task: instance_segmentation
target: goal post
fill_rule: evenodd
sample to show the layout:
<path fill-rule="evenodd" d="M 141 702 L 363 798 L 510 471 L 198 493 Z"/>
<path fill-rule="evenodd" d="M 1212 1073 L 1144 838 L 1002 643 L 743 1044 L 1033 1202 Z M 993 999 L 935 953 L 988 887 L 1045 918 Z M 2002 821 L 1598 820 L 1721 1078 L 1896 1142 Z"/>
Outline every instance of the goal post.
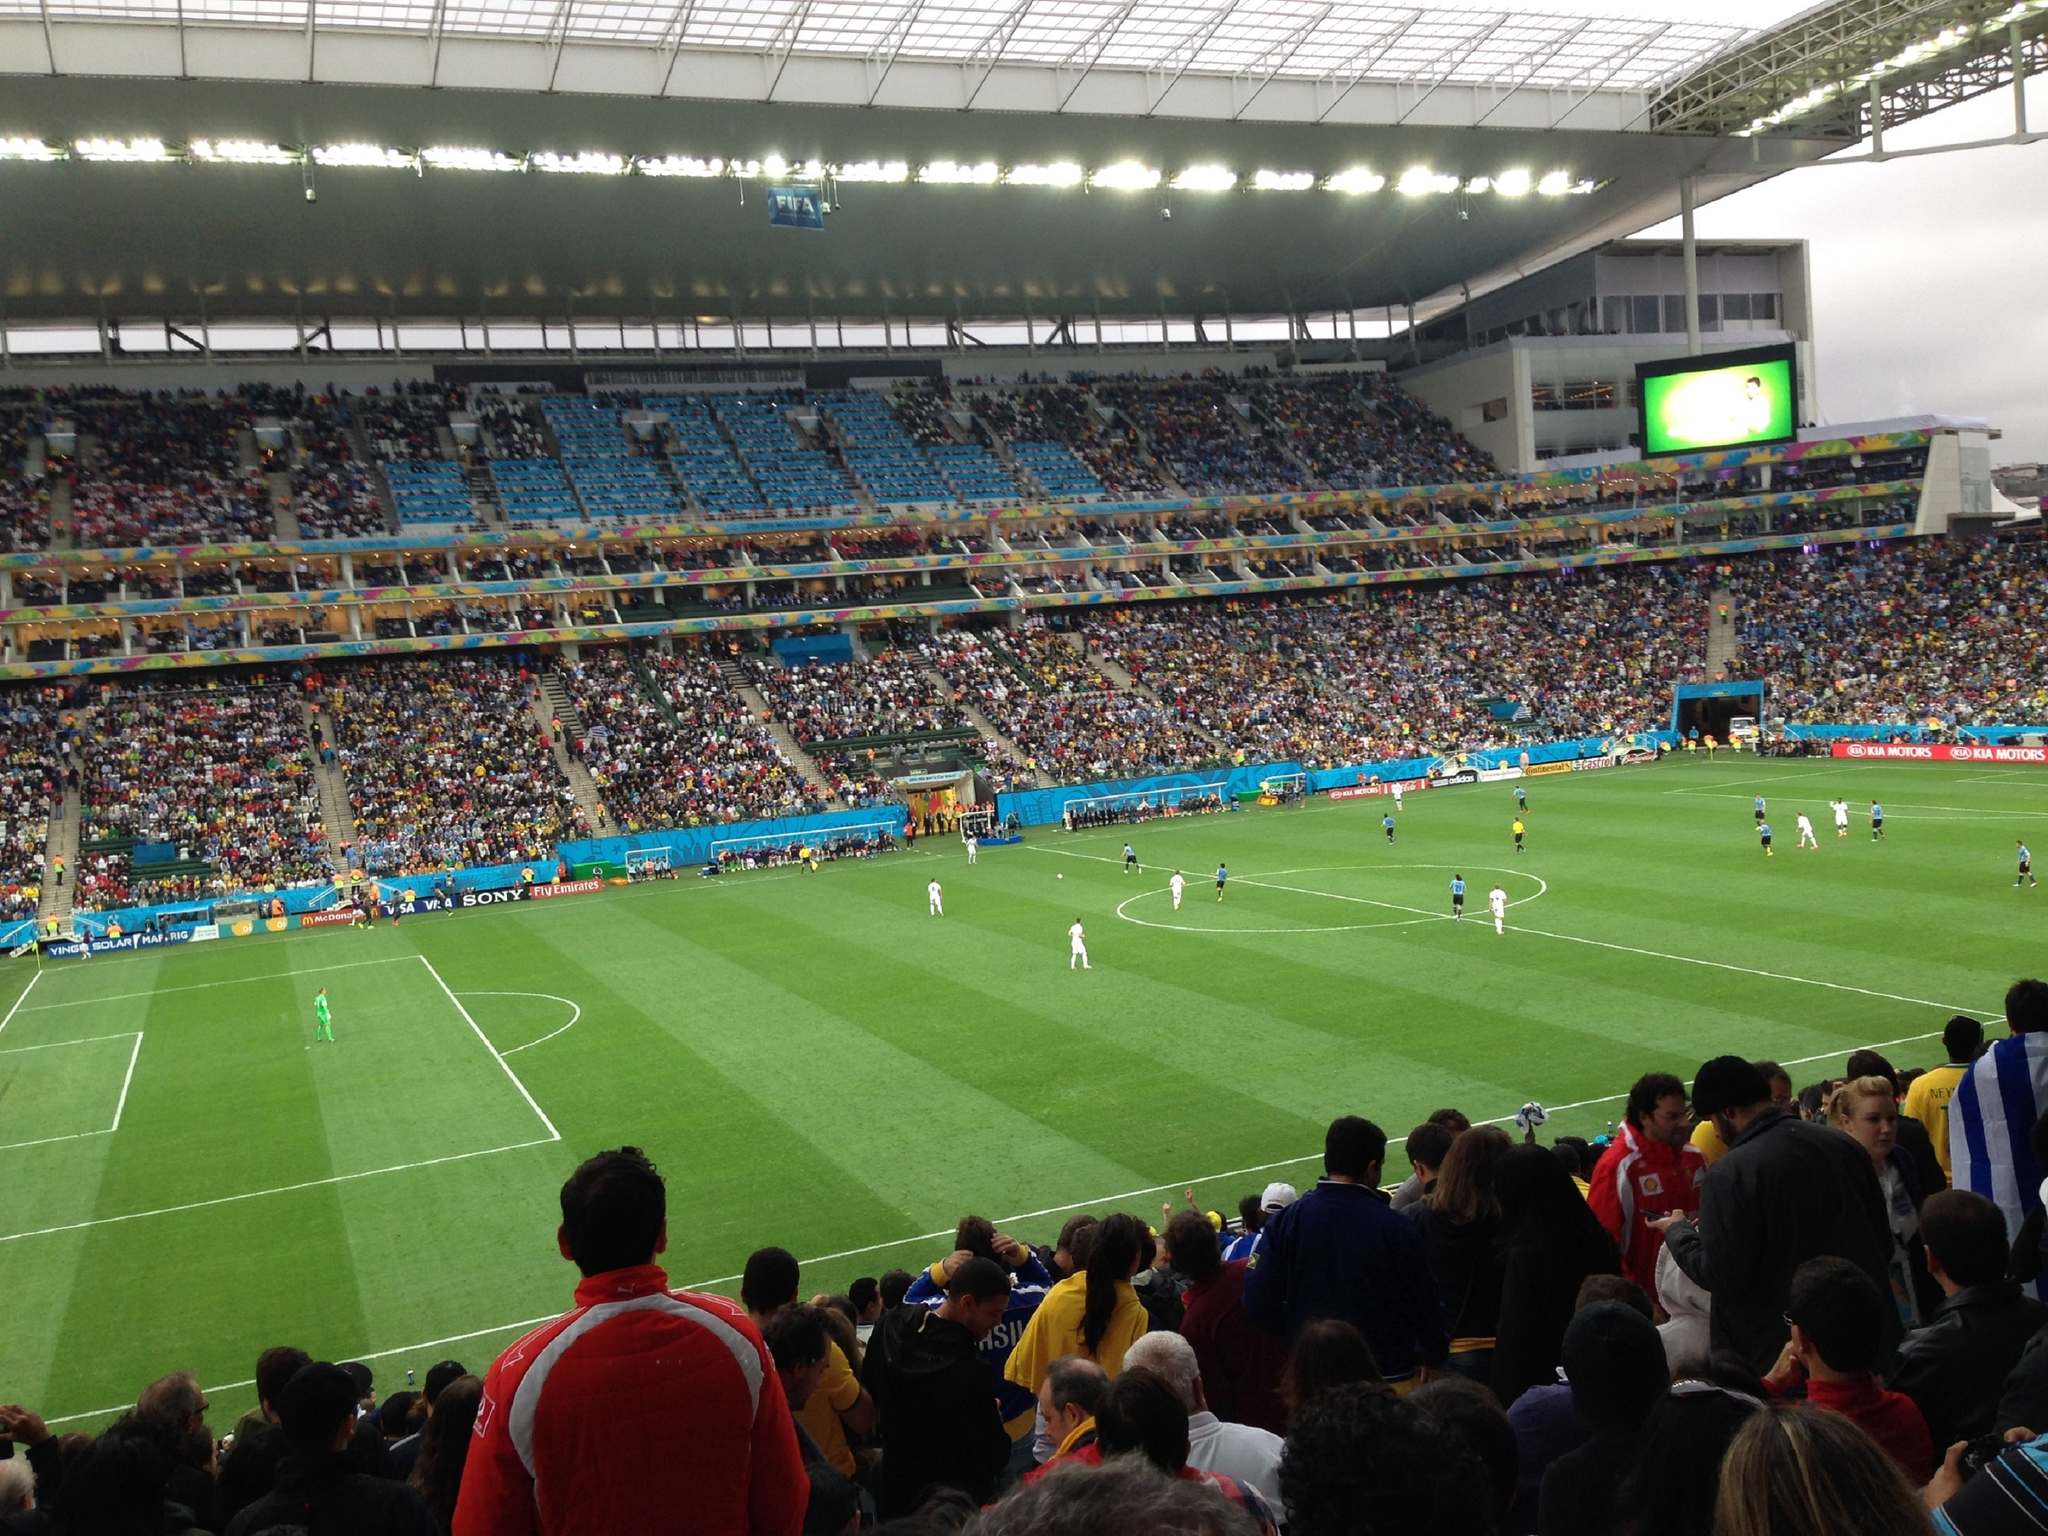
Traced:
<path fill-rule="evenodd" d="M 1282 801 L 1300 800 L 1306 798 L 1308 787 L 1308 777 L 1306 773 L 1296 773 L 1274 775 L 1261 779 L 1258 786 L 1261 794 Z"/>
<path fill-rule="evenodd" d="M 997 824 L 996 810 L 990 806 L 972 806 L 960 811 L 958 822 L 958 832 L 963 839 L 971 835 L 981 840 L 995 835 Z"/>

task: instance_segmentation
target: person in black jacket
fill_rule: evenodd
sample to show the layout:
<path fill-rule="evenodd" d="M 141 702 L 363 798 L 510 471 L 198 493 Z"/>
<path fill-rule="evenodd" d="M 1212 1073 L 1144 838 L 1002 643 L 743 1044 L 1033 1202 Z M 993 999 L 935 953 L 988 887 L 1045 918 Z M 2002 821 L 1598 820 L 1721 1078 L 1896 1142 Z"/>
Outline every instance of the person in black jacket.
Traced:
<path fill-rule="evenodd" d="M 1833 1255 L 1851 1260 L 1888 1294 L 1892 1235 L 1876 1174 L 1866 1150 L 1839 1131 L 1797 1119 L 1771 1101 L 1767 1080 L 1748 1060 L 1725 1055 L 1703 1063 L 1692 1087 L 1695 1112 L 1712 1119 L 1728 1150 L 1706 1172 L 1698 1217 L 1658 1220 L 1680 1269 L 1712 1294 L 1710 1334 L 1714 1351 L 1727 1354 L 1760 1377 L 1772 1368 L 1789 1334 L 1783 1317 L 1793 1272 L 1808 1258 Z"/>
<path fill-rule="evenodd" d="M 1665 1395 L 1670 1381 L 1661 1339 L 1652 1323 L 1629 1305 L 1602 1301 L 1580 1311 L 1571 1320 L 1560 1350 L 1575 1413 L 1593 1431 L 1590 1441 L 1553 1462 L 1541 1482 L 1538 1529 L 1540 1536 L 1610 1536 L 1618 1527 L 1618 1492 L 1639 1459 L 1641 1437 L 1652 1410 Z"/>
<path fill-rule="evenodd" d="M 1501 1299 L 1502 1264 L 1499 1243 L 1501 1213 L 1494 1186 L 1496 1167 L 1514 1144 L 1497 1126 L 1476 1127 L 1457 1137 L 1444 1158 L 1429 1195 L 1406 1211 L 1423 1238 L 1427 1259 L 1451 1339 L 1446 1371 L 1484 1383 L 1489 1382 Z"/>
<path fill-rule="evenodd" d="M 1500 1297 L 1490 1385 L 1505 1408 L 1530 1387 L 1554 1382 L 1565 1332 L 1573 1317 L 1581 1285 L 1589 1276 L 1619 1274 L 1619 1256 L 1614 1242 L 1591 1211 L 1562 1162 L 1547 1148 L 1527 1144 L 1509 1149 L 1497 1163 L 1493 1185 L 1500 1207 Z"/>
<path fill-rule="evenodd" d="M 359 1389 L 354 1379 L 338 1365 L 316 1361 L 300 1369 L 286 1386 L 280 1407 L 283 1431 L 291 1451 L 280 1470 L 277 1490 L 244 1509 L 227 1527 L 226 1536 L 253 1536 L 281 1527 L 301 1527 L 315 1536 L 439 1536 L 433 1517 L 420 1494 L 404 1484 L 348 1471 L 345 1457 L 353 1432 Z"/>
<path fill-rule="evenodd" d="M 1919 1215 L 1926 1265 L 1945 1298 L 1927 1326 L 1907 1336 L 1888 1385 L 1916 1401 L 1926 1419 L 1937 1454 L 1956 1441 L 1975 1438 L 1991 1431 L 2000 1391 L 2033 1336 L 2048 1322 L 2048 1307 L 2024 1295 L 2018 1285 L 2003 1278 L 2009 1256 L 2003 1216 L 1994 1202 L 1968 1191 L 1943 1191 L 1928 1198 Z"/>
<path fill-rule="evenodd" d="M 885 1314 L 871 1336 L 862 1370 L 862 1383 L 875 1402 L 883 1452 L 877 1498 L 884 1520 L 914 1512 L 934 1486 L 960 1489 L 980 1504 L 989 1502 L 1012 1447 L 997 1404 L 998 1381 L 976 1347 L 1002 1320 L 1011 1298 L 1010 1274 L 994 1260 L 976 1257 L 958 1264 L 947 1279 L 946 1298 L 937 1308 L 903 1307 Z"/>

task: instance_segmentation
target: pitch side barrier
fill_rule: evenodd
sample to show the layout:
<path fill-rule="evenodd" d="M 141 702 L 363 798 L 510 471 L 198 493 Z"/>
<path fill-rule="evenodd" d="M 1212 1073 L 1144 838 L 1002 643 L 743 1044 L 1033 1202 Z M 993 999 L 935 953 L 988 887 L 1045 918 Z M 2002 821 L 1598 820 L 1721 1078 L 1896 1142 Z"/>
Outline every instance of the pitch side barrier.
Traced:
<path fill-rule="evenodd" d="M 2048 746 L 1846 741 L 1836 741 L 1831 748 L 1831 757 L 1841 759 L 2048 766 Z"/>

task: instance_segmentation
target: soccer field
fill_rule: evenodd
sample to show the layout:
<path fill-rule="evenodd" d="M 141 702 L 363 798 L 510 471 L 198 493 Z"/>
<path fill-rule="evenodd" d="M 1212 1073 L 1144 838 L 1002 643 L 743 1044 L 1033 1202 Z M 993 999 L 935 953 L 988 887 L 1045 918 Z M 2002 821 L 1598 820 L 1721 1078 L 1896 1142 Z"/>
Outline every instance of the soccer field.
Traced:
<path fill-rule="evenodd" d="M 2012 977 L 2038 970 L 2048 892 L 2013 890 L 2015 837 L 2048 839 L 2048 775 L 2039 770 L 1723 758 L 1529 780 L 1528 852 L 1512 852 L 1509 784 L 1411 793 L 1387 847 L 1379 798 L 1157 823 L 1130 829 L 1144 872 L 1121 869 L 1122 828 L 1069 836 L 1048 828 L 971 866 L 949 840 L 870 862 L 640 886 L 583 898 L 94 960 L 0 968 L 0 1289 L 13 1324 L 0 1334 L 0 1395 L 72 1424 L 101 1420 L 163 1370 L 196 1369 L 222 1429 L 248 1404 L 255 1355 L 276 1342 L 376 1364 L 380 1390 L 451 1354 L 477 1370 L 526 1325 L 567 1305 L 575 1274 L 554 1250 L 559 1182 L 589 1152 L 625 1141 L 645 1146 L 669 1179 L 672 1280 L 728 1290 L 750 1249 L 778 1243 L 803 1257 L 805 1294 L 934 1256 L 970 1209 L 1041 1239 L 1072 1209 L 1152 1211 L 1187 1185 L 1223 1209 L 1270 1178 L 1313 1179 L 1328 1118 L 1363 1112 L 1396 1137 L 1442 1104 L 1503 1119 L 1530 1098 L 1553 1110 L 1546 1134 L 1604 1129 L 1633 1077 L 1728 1051 L 1778 1057 L 1801 1083 L 1836 1071 L 1852 1046 L 1885 1043 L 1900 1066 L 1934 1061 L 1950 1013 L 1992 1018 Z M 1758 850 L 1749 799 L 1768 794 L 1777 857 Z M 1497 878 L 1512 898 L 1505 937 L 1492 932 L 1484 893 Z M 326 987 L 338 1041 L 313 1044 L 313 996 Z M 1084 921 L 1094 969 L 1070 972 L 1065 934 Z M 1825 803 L 1841 795 L 1855 808 L 1848 839 L 1836 839 Z M 1889 837 L 1873 845 L 1865 814 L 1872 795 L 1886 802 Z M 1471 884 L 1464 923 L 1447 920 L 1453 872 Z M 1796 850 L 1798 809 L 1814 818 L 1820 851 Z M 925 882 L 938 877 L 948 915 L 926 916 Z M 1174 867 L 1189 875 L 1180 913 L 1166 893 Z M 1227 900 L 1214 900 L 1218 860 L 1231 867 Z"/>

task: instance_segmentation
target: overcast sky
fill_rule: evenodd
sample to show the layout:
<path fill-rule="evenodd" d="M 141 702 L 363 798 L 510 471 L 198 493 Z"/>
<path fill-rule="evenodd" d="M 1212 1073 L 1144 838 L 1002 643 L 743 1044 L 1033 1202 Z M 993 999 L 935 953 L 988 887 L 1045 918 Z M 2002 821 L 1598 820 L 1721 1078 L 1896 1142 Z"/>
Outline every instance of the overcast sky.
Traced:
<path fill-rule="evenodd" d="M 1809 242 L 1819 378 L 1814 414 L 1822 424 L 1926 413 L 1981 417 L 2004 433 L 1992 446 L 1993 464 L 2048 460 L 2048 141 L 1848 167 L 1816 167 L 1791 172 L 1702 208 L 1695 222 L 1700 239 L 1802 238 Z M 1972 141 L 2013 132 L 2011 93 L 2002 92 L 1948 109 L 1887 135 L 1887 148 Z M 2048 78 L 2029 83 L 2028 127 L 2048 131 Z M 1676 239 L 1676 219 L 1641 233 Z"/>

